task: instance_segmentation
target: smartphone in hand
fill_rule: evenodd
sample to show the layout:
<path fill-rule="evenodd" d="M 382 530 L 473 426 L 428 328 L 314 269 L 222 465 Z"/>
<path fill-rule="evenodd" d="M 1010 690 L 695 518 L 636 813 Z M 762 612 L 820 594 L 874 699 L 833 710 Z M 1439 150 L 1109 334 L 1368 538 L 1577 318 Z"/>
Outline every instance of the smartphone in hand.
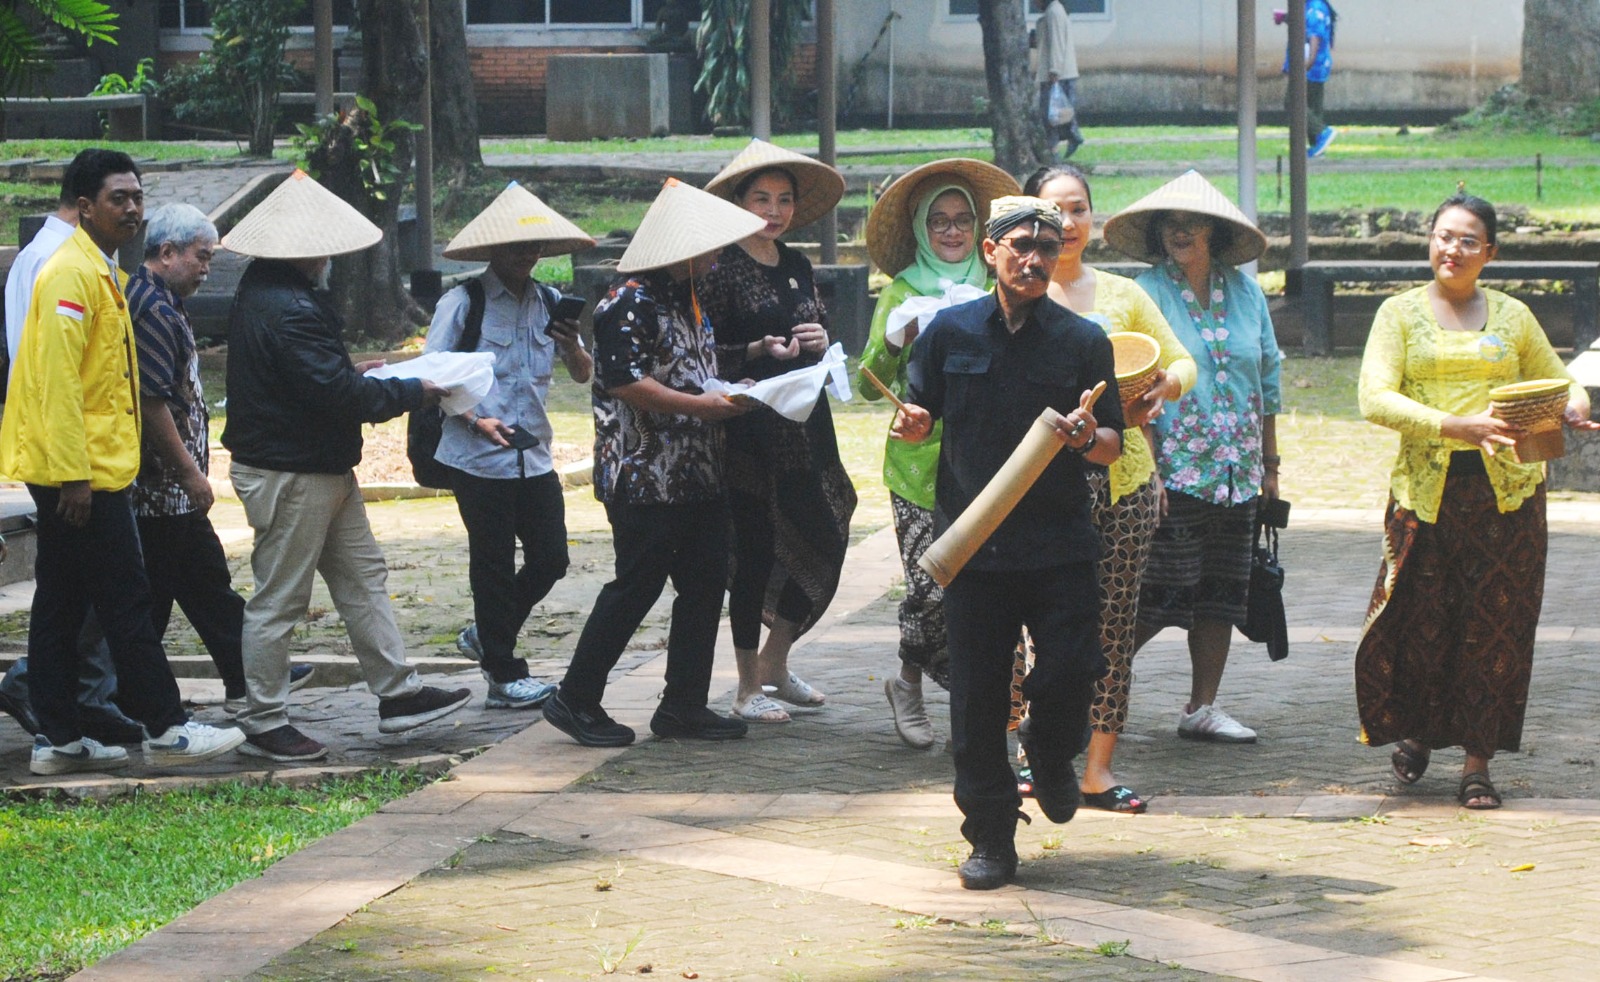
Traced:
<path fill-rule="evenodd" d="M 587 305 L 587 301 L 583 297 L 563 294 L 555 305 L 550 317 L 554 321 L 577 321 L 582 315 Z"/>
<path fill-rule="evenodd" d="M 541 442 L 538 436 L 519 427 L 511 427 L 508 432 L 502 434 L 511 448 L 520 451 L 530 450 L 539 446 Z"/>

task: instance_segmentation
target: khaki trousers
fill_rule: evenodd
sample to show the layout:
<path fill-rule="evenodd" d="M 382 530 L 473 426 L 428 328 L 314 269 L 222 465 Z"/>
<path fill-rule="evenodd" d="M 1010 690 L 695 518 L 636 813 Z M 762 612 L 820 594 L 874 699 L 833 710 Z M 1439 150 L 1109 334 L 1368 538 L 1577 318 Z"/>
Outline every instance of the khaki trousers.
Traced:
<path fill-rule="evenodd" d="M 229 473 L 255 535 L 251 563 L 256 588 L 245 606 L 242 640 L 248 707 L 237 722 L 247 734 L 260 734 L 288 724 L 290 638 L 308 610 L 315 573 L 320 573 L 346 626 L 354 652 L 370 690 L 381 699 L 413 695 L 422 685 L 405 659 L 404 643 L 387 593 L 387 566 L 371 531 L 354 474 L 297 473 L 259 469 L 234 462 Z"/>

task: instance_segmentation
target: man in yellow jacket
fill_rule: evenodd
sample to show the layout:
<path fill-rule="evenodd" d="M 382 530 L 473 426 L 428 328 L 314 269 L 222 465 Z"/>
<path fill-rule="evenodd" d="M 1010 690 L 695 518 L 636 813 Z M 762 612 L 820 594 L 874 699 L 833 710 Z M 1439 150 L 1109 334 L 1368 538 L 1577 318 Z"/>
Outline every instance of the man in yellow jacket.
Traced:
<path fill-rule="evenodd" d="M 244 734 L 189 721 L 150 615 L 151 599 L 128 491 L 140 467 L 141 420 L 134 336 L 123 289 L 126 279 L 111 256 L 137 234 L 144 211 L 139 169 L 125 153 L 99 149 L 78 155 L 63 182 L 79 207 L 80 226 L 43 267 L 36 282 L 0 428 L 0 474 L 25 482 L 37 508 L 37 555 L 29 643 L 33 708 L 40 725 L 29 768 L 35 775 L 107 770 L 128 765 L 127 751 L 85 737 L 77 712 L 78 634 L 91 606 L 101 622 L 116 670 L 121 707 L 145 728 L 144 753 L 147 762 L 158 767 L 209 759 L 241 744 Z"/>

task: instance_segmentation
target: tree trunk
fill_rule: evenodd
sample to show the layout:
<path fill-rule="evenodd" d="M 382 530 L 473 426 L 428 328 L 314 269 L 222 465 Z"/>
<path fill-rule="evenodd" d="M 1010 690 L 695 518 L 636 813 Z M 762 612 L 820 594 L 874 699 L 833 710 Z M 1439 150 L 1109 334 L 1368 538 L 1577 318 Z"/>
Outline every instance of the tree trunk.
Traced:
<path fill-rule="evenodd" d="M 391 130 L 400 171 L 396 187 L 381 200 L 374 200 L 364 189 L 353 152 L 333 154 L 335 165 L 323 171 L 326 185 L 361 211 L 383 231 L 383 240 L 367 250 L 335 259 L 330 281 L 334 301 L 349 330 L 387 344 L 403 340 L 428 319 L 407 292 L 399 256 L 397 226 L 401 189 L 409 182 L 413 157 L 413 134 Z M 420 118 L 426 56 L 417 21 L 417 4 L 425 0 L 358 0 L 363 49 L 362 93 L 374 102 L 379 120 L 386 124 L 402 119 L 414 122 Z"/>
<path fill-rule="evenodd" d="M 1027 26 L 1021 5 L 1014 0 L 979 0 L 978 14 L 981 27 L 989 105 L 996 165 L 1019 177 L 1050 161 L 1051 155 L 1038 104 L 1038 89 L 1029 63 Z"/>
<path fill-rule="evenodd" d="M 447 168 L 458 175 L 464 168 L 482 166 L 476 98 L 473 87 L 465 33 L 463 6 L 458 0 L 430 0 L 433 70 L 432 100 L 433 146 L 436 169 Z"/>
<path fill-rule="evenodd" d="M 1527 94 L 1554 105 L 1570 105 L 1600 99 L 1600 0 L 1524 0 L 1524 28 L 1521 58 L 1521 88 Z"/>

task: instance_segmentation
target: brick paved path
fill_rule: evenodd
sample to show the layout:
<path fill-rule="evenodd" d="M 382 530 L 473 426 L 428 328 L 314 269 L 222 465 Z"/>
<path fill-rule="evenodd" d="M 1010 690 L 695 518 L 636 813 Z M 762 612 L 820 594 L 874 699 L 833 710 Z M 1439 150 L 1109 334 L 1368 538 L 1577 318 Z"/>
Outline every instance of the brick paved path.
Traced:
<path fill-rule="evenodd" d="M 1459 754 L 1443 753 L 1423 783 L 1401 791 L 1388 776 L 1387 753 L 1357 745 L 1350 680 L 1355 634 L 1376 560 L 1377 516 L 1363 511 L 1302 512 L 1284 543 L 1294 646 L 1288 661 L 1271 665 L 1258 645 L 1239 644 L 1223 687 L 1225 706 L 1262 732 L 1255 747 L 1217 747 L 1178 741 L 1172 727 L 1188 678 L 1181 638 L 1161 636 L 1142 654 L 1118 774 L 1155 799 L 1149 814 L 1130 818 L 1085 811 L 1067 827 L 1036 820 L 1018 831 L 1024 863 L 1017 887 L 979 896 L 959 890 L 952 867 L 963 855 L 946 754 L 906 750 L 891 733 L 880 681 L 893 666 L 893 538 L 884 530 L 855 546 L 836 607 L 795 653 L 796 667 L 832 694 L 828 707 L 722 747 L 646 739 L 626 751 L 587 751 L 538 722 L 512 734 L 438 783 L 289 858 L 86 972 L 82 979 L 350 979 L 587 978 L 611 971 L 706 979 L 1076 978 L 1135 979 L 1569 979 L 1589 976 L 1600 949 L 1595 861 L 1600 860 L 1600 802 L 1595 792 L 1596 688 L 1587 655 L 1600 635 L 1590 624 L 1586 561 L 1595 546 L 1594 504 L 1553 504 L 1550 574 L 1524 750 L 1495 764 L 1508 807 L 1497 813 L 1462 813 L 1452 801 Z M 461 600 L 414 552 L 441 520 L 436 502 L 375 508 L 386 550 L 402 557 L 392 583 L 408 621 L 456 618 Z M 643 646 L 618 670 L 607 706 L 642 732 L 660 688 L 661 656 Z M 579 555 L 601 562 L 604 542 L 578 510 Z M 540 667 L 571 646 L 564 637 L 525 637 Z M 582 597 L 555 597 L 550 622 L 581 615 Z M 726 651 L 719 654 L 719 706 L 733 683 Z M 490 714 L 474 708 L 460 715 L 469 730 Z M 931 699 L 937 724 L 946 729 L 946 701 Z"/>

